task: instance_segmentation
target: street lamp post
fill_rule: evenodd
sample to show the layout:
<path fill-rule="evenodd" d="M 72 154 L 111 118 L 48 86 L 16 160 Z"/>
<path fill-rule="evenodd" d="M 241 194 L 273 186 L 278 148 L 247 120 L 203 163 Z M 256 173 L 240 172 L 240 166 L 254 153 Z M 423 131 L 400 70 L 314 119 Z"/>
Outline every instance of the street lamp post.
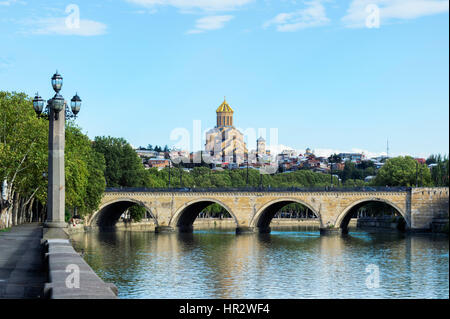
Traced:
<path fill-rule="evenodd" d="M 246 175 L 246 184 L 248 188 L 249 185 L 249 167 L 248 158 L 247 160 Z"/>
<path fill-rule="evenodd" d="M 330 163 L 330 186 L 332 189 L 333 185 L 333 180 L 332 167 L 332 163 Z"/>
<path fill-rule="evenodd" d="M 182 178 L 183 168 L 182 170 L 181 166 L 179 166 L 180 172 L 180 188 L 184 187 L 182 185 Z"/>
<path fill-rule="evenodd" d="M 44 111 L 44 101 L 37 93 L 33 100 L 33 107 L 39 118 L 43 118 L 49 120 L 48 155 L 48 187 L 47 210 L 47 217 L 43 227 L 50 228 L 62 228 L 66 227 L 65 216 L 65 183 L 64 160 L 65 136 L 65 122 L 66 118 L 76 118 L 81 106 L 81 100 L 77 93 L 71 100 L 70 109 L 60 92 L 63 82 L 62 76 L 57 72 L 51 78 L 52 87 L 56 93 L 53 98 L 47 100 L 47 105 Z"/>
<path fill-rule="evenodd" d="M 248 152 L 246 154 L 246 185 L 248 188 L 249 184 L 248 186 L 249 182 L 249 161 L 248 163 L 249 159 Z"/>
<path fill-rule="evenodd" d="M 416 159 L 416 189 L 418 186 L 418 162 Z"/>
<path fill-rule="evenodd" d="M 171 161 L 169 157 L 169 179 L 168 188 L 171 188 Z"/>

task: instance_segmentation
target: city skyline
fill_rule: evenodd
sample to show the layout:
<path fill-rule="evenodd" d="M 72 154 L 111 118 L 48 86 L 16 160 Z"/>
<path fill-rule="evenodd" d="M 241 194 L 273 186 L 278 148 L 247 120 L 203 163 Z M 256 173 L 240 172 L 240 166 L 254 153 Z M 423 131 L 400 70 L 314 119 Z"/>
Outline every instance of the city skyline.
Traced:
<path fill-rule="evenodd" d="M 73 91 L 77 89 L 85 107 L 79 117 L 78 124 L 91 138 L 104 135 L 123 137 L 135 147 L 153 144 L 173 146 L 169 133 L 178 127 L 192 131 L 192 121 L 201 120 L 204 130 L 214 127 L 214 112 L 224 96 L 236 112 L 235 126 L 242 129 L 277 128 L 280 148 L 286 146 L 296 150 L 313 149 L 320 155 L 351 151 L 379 155 L 386 152 L 386 143 L 389 139 L 390 156 L 409 155 L 423 157 L 438 153 L 449 154 L 448 92 L 448 1 L 309 1 L 303 2 L 247 1 L 169 1 L 135 0 L 110 2 L 84 1 L 61 3 L 54 1 L 0 1 L 0 20 L 2 49 L 0 55 L 0 86 L 2 90 L 23 91 L 31 97 L 38 91 L 43 96 L 49 96 L 48 81 L 57 68 L 66 80 L 61 93 L 69 100 Z M 380 25 L 376 28 L 365 25 L 367 14 L 365 10 L 370 3 L 380 8 Z M 75 20 L 66 20 L 78 11 L 80 19 L 78 28 Z"/>

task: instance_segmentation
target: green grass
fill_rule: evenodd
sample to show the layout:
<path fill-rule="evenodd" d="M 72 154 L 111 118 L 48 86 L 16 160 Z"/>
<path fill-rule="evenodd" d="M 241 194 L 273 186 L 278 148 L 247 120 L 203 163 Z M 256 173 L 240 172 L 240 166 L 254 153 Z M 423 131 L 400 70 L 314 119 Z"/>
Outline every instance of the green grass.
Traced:
<path fill-rule="evenodd" d="M 2 232 L 6 232 L 10 231 L 11 228 L 3 228 L 5 229 L 0 229 L 0 234 Z"/>

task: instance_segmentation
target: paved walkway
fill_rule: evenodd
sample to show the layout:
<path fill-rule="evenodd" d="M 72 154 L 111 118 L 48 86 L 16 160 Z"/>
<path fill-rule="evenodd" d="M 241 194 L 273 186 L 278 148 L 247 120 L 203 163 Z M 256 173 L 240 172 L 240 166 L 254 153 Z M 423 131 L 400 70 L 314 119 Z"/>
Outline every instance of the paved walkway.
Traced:
<path fill-rule="evenodd" d="M 42 226 L 36 223 L 13 226 L 8 232 L 0 232 L 0 298 L 19 299 L 40 298 L 44 285 L 47 280 L 47 273 L 44 266 L 43 247 L 39 244 L 42 237 Z"/>

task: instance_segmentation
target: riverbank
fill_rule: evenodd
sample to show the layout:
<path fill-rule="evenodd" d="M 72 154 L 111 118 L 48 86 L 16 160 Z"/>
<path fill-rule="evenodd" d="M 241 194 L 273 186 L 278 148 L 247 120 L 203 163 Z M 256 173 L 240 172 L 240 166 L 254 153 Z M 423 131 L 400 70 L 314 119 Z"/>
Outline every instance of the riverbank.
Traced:
<path fill-rule="evenodd" d="M 47 273 L 44 261 L 44 252 L 41 244 L 42 234 L 42 226 L 38 223 L 33 223 L 14 226 L 4 231 L 0 232 L 0 298 L 13 299 L 24 299 L 43 298 L 42 294 L 44 286 L 47 281 Z"/>
<path fill-rule="evenodd" d="M 39 223 L 31 223 L 11 227 L 4 231 L 0 232 L 0 299 L 40 299 L 44 298 L 57 299 L 68 299 L 117 298 L 117 288 L 112 284 L 105 283 L 73 248 L 71 242 L 66 239 L 44 239 L 43 225 Z"/>
<path fill-rule="evenodd" d="M 373 230 L 396 230 L 405 231 L 402 223 L 403 219 L 390 217 L 375 217 L 353 218 L 349 220 L 348 228 L 355 228 Z M 232 218 L 197 218 L 194 222 L 193 226 L 194 230 L 221 229 L 236 229 L 236 221 Z M 320 223 L 318 219 L 308 218 L 309 219 L 295 218 L 273 218 L 269 227 L 279 229 L 297 227 L 320 227 Z M 154 232 L 157 226 L 153 219 L 144 219 L 139 222 L 134 222 L 119 220 L 114 227 L 114 230 L 140 232 Z M 448 230 L 449 224 L 448 219 L 435 219 L 429 232 L 436 233 L 449 234 Z M 99 228 L 87 228 L 81 223 L 69 225 L 67 231 L 69 235 L 91 231 L 95 231 Z"/>
<path fill-rule="evenodd" d="M 236 224 L 234 218 L 197 218 L 193 224 L 194 230 L 219 229 L 236 229 Z M 319 228 L 320 224 L 318 219 L 284 218 L 274 218 L 269 227 L 275 227 L 278 229 L 307 226 L 308 227 L 315 227 Z M 153 219 L 144 219 L 139 222 L 119 221 L 115 225 L 114 229 L 122 231 L 124 230 L 128 231 L 145 232 L 155 232 L 156 226 Z M 68 230 L 69 235 L 86 232 L 87 231 L 96 231 L 96 228 L 86 228 L 83 223 L 69 225 Z M 349 227 L 357 227 L 357 219 L 355 218 L 350 220 Z"/>
<path fill-rule="evenodd" d="M 236 223 L 234 219 L 230 218 L 197 218 L 194 223 L 193 226 L 195 230 L 214 229 L 214 228 L 221 229 L 236 229 Z M 152 219 L 145 219 L 139 222 L 118 221 L 115 226 L 115 230 L 140 231 L 144 231 L 155 232 L 156 225 Z M 316 226 L 319 227 L 319 221 L 315 219 L 301 219 L 277 218 L 272 220 L 271 226 L 280 227 L 312 226 Z M 69 225 L 68 230 L 69 236 L 70 234 L 83 233 L 87 230 L 82 223 L 73 225 Z M 351 220 L 351 224 L 356 225 L 356 221 Z M 96 230 L 94 228 L 90 230 Z"/>
<path fill-rule="evenodd" d="M 75 251 L 70 240 L 64 239 L 48 239 L 45 243 L 47 263 L 48 282 L 46 283 L 42 294 L 44 298 L 53 299 L 116 299 L 118 292 L 117 287 L 113 284 L 105 283 L 87 263 L 78 252 Z"/>

